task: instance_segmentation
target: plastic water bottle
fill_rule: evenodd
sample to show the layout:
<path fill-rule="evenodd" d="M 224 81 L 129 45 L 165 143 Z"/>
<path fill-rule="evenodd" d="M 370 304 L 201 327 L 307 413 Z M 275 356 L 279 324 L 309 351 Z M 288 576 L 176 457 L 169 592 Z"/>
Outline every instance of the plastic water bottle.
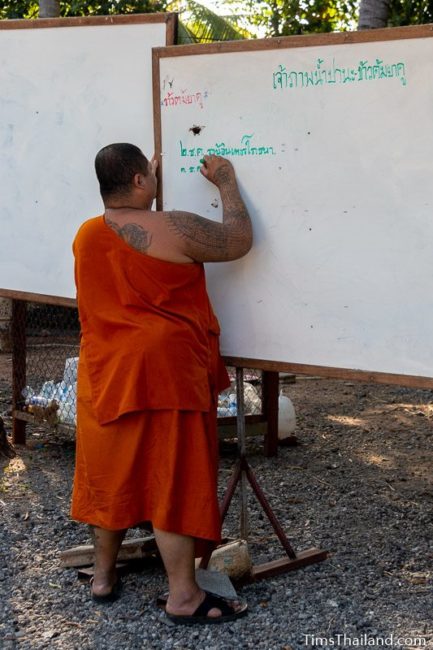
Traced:
<path fill-rule="evenodd" d="M 40 395 L 33 395 L 27 400 L 26 398 L 26 404 L 33 405 L 35 405 L 46 408 L 51 403 L 47 398 Z"/>
<path fill-rule="evenodd" d="M 68 391 L 69 387 L 63 380 L 57 384 L 56 387 L 57 398 L 61 401 L 66 401 L 67 399 Z"/>
<path fill-rule="evenodd" d="M 232 392 L 229 396 L 229 412 L 231 416 L 236 416 L 237 414 L 237 401 L 236 394 Z"/>
<path fill-rule="evenodd" d="M 278 427 L 278 438 L 283 439 L 291 435 L 294 431 L 296 427 L 296 415 L 294 406 L 290 398 L 284 395 L 281 390 L 279 397 Z"/>
<path fill-rule="evenodd" d="M 69 424 L 75 424 L 76 420 L 76 410 L 74 404 L 71 402 L 66 401 L 62 401 L 59 406 L 58 413 L 59 420 L 64 423 Z"/>
<path fill-rule="evenodd" d="M 54 399 L 55 392 L 56 388 L 55 382 L 51 380 L 50 381 L 46 381 L 43 385 L 40 392 L 40 395 L 48 400 L 50 400 Z"/>
<path fill-rule="evenodd" d="M 30 402 L 31 398 L 35 395 L 35 392 L 33 388 L 29 386 L 26 386 L 23 390 L 22 388 L 21 394 L 25 399 L 25 404 L 28 405 L 32 402 Z"/>

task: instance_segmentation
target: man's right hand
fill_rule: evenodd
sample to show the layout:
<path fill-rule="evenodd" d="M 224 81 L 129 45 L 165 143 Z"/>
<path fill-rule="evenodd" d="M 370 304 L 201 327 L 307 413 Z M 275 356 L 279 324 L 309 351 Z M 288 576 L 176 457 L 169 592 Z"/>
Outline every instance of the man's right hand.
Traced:
<path fill-rule="evenodd" d="M 222 157 L 214 155 L 204 155 L 203 164 L 200 171 L 205 178 L 220 188 L 227 183 L 235 181 L 235 174 L 234 169 L 230 161 Z"/>

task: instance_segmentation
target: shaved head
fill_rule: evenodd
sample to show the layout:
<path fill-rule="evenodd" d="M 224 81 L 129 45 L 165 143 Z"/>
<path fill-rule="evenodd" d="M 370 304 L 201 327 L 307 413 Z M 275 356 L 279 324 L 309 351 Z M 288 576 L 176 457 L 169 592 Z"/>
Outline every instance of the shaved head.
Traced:
<path fill-rule="evenodd" d="M 143 174 L 145 176 L 148 174 L 149 166 L 148 160 L 137 146 L 127 143 L 113 143 L 101 149 L 96 156 L 95 161 L 95 168 L 97 177 L 99 182 L 101 195 L 104 200 L 114 197 L 125 196 L 131 191 L 134 177 L 137 173 Z"/>

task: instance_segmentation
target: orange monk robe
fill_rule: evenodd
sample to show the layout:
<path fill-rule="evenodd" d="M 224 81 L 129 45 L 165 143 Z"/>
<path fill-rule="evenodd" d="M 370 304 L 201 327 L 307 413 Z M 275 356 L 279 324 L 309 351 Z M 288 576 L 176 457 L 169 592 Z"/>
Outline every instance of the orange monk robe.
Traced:
<path fill-rule="evenodd" d="M 132 248 L 110 229 L 100 216 L 83 223 L 74 242 L 75 267 L 78 303 L 82 333 L 78 377 L 77 412 L 77 453 L 72 505 L 72 518 L 110 530 L 124 529 L 144 521 L 151 521 L 155 528 L 208 540 L 220 541 L 220 520 L 216 492 L 218 453 L 216 422 L 217 394 L 230 383 L 219 353 L 219 327 L 207 295 L 203 265 L 170 263 L 142 254 Z"/>

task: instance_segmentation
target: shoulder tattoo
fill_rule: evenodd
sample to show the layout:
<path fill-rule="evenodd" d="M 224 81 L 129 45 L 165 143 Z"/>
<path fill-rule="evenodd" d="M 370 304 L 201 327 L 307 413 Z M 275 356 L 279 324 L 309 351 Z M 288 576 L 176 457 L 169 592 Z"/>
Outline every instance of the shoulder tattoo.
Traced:
<path fill-rule="evenodd" d="M 142 253 L 146 253 L 152 241 L 152 234 L 144 229 L 141 225 L 134 223 L 128 223 L 123 226 L 120 226 L 116 223 L 108 219 L 106 219 L 107 224 L 127 243 L 132 247 Z"/>

